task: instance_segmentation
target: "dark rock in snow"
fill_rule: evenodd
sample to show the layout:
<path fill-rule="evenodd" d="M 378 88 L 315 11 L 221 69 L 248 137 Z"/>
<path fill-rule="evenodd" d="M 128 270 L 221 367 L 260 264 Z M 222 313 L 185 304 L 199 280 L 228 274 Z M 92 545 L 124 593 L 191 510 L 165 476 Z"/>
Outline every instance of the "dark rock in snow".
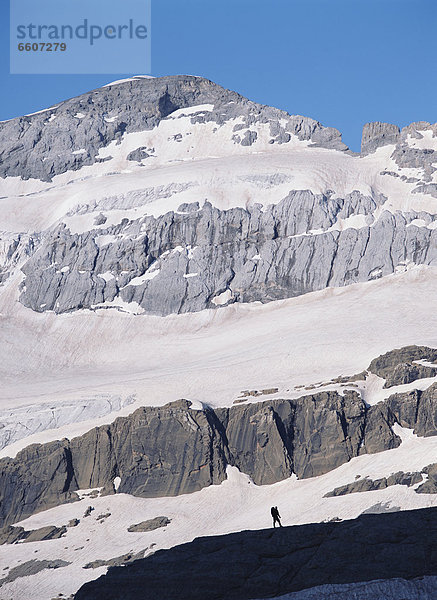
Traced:
<path fill-rule="evenodd" d="M 128 528 L 128 532 L 145 532 L 152 531 L 159 528 L 167 526 L 172 521 L 168 517 L 164 516 L 159 516 L 152 519 L 147 520 L 137 524 L 132 525 Z"/>

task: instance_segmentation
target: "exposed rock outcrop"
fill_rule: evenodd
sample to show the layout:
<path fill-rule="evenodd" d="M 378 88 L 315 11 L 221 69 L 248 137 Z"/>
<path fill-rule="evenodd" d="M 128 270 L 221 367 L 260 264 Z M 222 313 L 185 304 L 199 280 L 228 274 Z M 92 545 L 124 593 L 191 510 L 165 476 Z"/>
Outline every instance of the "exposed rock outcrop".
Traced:
<path fill-rule="evenodd" d="M 381 514 L 362 515 L 357 519 L 347 521 L 304 525 L 273 530 L 247 531 L 224 536 L 203 537 L 169 550 L 161 550 L 150 556 L 126 566 L 109 569 L 107 574 L 94 581 L 85 584 L 75 595 L 75 600 L 117 600 L 122 597 L 126 600 L 139 600 L 139 589 L 143 600 L 232 600 L 244 600 L 273 597 L 329 583 L 334 584 L 371 581 L 376 579 L 401 578 L 405 580 L 434 575 L 437 569 L 437 508 Z"/>
<path fill-rule="evenodd" d="M 387 388 L 410 383 L 419 379 L 434 377 L 437 375 L 437 367 L 433 367 L 408 363 L 401 363 L 396 366 L 390 375 L 388 375 L 384 387 Z"/>
<path fill-rule="evenodd" d="M 134 553 L 129 553 L 110 559 L 97 559 L 84 565 L 83 569 L 94 569 L 99 568 L 105 566 L 111 567 L 118 566 L 123 566 L 131 563 L 135 561 L 143 558 L 145 553 L 147 549 Z"/>
<path fill-rule="evenodd" d="M 421 472 L 408 473 L 398 472 L 386 477 L 375 480 L 368 478 L 364 478 L 336 488 L 330 492 L 326 493 L 324 497 L 331 497 L 340 496 L 348 494 L 369 491 L 374 491 L 386 488 L 393 485 L 404 485 L 409 487 L 421 482 L 423 478 Z"/>
<path fill-rule="evenodd" d="M 66 527 L 47 526 L 34 530 L 27 531 L 22 527 L 7 526 L 0 530 L 0 545 L 5 544 L 10 544 L 18 542 L 32 542 L 56 539 L 62 537 L 67 531 Z"/>
<path fill-rule="evenodd" d="M 412 345 L 390 351 L 374 359 L 369 366 L 368 370 L 377 375 L 386 379 L 384 386 L 386 388 L 409 383 L 422 378 L 433 377 L 437 375 L 437 365 L 434 367 L 415 363 L 412 361 L 425 361 L 433 363 L 437 360 L 437 349 L 421 346 Z"/>
<path fill-rule="evenodd" d="M 152 519 L 147 520 L 137 524 L 132 525 L 128 528 L 128 532 L 143 532 L 152 531 L 159 528 L 167 526 L 171 521 L 168 517 L 164 516 L 159 516 Z"/>
<path fill-rule="evenodd" d="M 7 525 L 25 518 L 36 512 L 67 502 L 71 502 L 80 499 L 71 489 L 76 489 L 74 471 L 72 466 L 71 455 L 68 442 L 64 440 L 40 445 L 31 445 L 19 453 L 15 459 L 5 458 L 0 460 L 0 525 Z"/>
<path fill-rule="evenodd" d="M 414 434 L 424 437 L 437 435 L 437 383 L 432 385 L 423 391 L 419 390 L 415 390 L 405 393 L 392 395 L 384 403 L 397 421 L 401 426 L 414 429 Z"/>
<path fill-rule="evenodd" d="M 58 559 L 53 560 L 30 560 L 10 569 L 6 577 L 0 579 L 0 588 L 5 584 L 10 583 L 19 578 L 34 575 L 45 569 L 55 569 L 68 566 L 70 563 L 66 561 Z"/>
<path fill-rule="evenodd" d="M 428 466 L 423 469 L 423 471 L 429 478 L 421 485 L 416 489 L 417 493 L 437 494 L 437 463 Z"/>
<path fill-rule="evenodd" d="M 424 136 L 423 133 L 426 130 L 431 133 L 433 137 L 437 137 L 437 124 L 432 125 L 428 122 L 414 122 L 402 129 L 396 146 L 391 157 L 397 164 L 400 168 L 420 168 L 422 171 L 422 181 L 426 182 L 430 182 L 436 169 L 434 165 L 437 161 L 437 154 L 434 149 L 427 147 L 416 147 L 410 145 L 409 140 L 411 138 L 418 140 L 422 140 Z M 413 192 L 420 192 L 425 185 L 421 182 Z"/>
<path fill-rule="evenodd" d="M 363 128 L 361 146 L 361 152 L 362 154 L 374 152 L 379 147 L 391 144 L 396 144 L 399 137 L 400 131 L 399 127 L 392 124 L 380 122 L 371 122 L 365 124 Z"/>
<path fill-rule="evenodd" d="M 331 286 L 335 287 L 373 280 L 391 274 L 409 263 L 430 265 L 437 261 L 437 230 L 410 226 L 415 216 L 385 211 L 371 227 L 371 211 L 385 202 L 385 197 L 370 198 L 354 192 L 341 199 L 304 190 L 292 192 L 276 205 L 220 210 L 206 201 L 198 211 L 144 217 L 74 235 L 63 223 L 47 235 L 39 248 L 22 267 L 25 276 L 20 297 L 22 303 L 36 312 L 53 311 L 57 313 L 120 303 L 132 303 L 143 312 L 159 315 L 192 312 L 236 302 L 270 301 L 297 296 Z M 359 228 L 330 229 L 338 219 L 346 219 L 351 215 L 368 215 L 370 223 Z"/>

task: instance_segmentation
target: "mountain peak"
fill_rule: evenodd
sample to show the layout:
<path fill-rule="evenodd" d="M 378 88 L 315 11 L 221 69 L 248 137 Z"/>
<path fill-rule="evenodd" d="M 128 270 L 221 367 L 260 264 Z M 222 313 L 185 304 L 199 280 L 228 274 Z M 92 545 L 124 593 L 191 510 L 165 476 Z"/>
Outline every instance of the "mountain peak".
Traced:
<path fill-rule="evenodd" d="M 381 122 L 369 122 L 364 125 L 362 134 L 361 149 L 361 153 L 364 154 L 374 152 L 378 147 L 396 143 L 400 134 L 400 130 L 398 126 L 392 124 Z"/>

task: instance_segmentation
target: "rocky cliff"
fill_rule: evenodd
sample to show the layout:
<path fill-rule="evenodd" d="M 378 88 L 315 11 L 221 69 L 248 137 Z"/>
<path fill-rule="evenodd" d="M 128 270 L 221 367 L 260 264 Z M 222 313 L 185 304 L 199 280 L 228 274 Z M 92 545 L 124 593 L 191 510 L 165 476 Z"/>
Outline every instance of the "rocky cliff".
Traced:
<path fill-rule="evenodd" d="M 22 268 L 25 278 L 20 299 L 23 304 L 38 312 L 51 310 L 60 313 L 73 310 L 109 305 L 115 300 L 137 304 L 143 312 L 160 315 L 198 311 L 235 302 L 269 301 L 301 295 L 312 291 L 380 278 L 406 268 L 408 264 L 434 264 L 437 259 L 437 229 L 418 228 L 413 221 L 419 217 L 431 221 L 430 215 L 383 213 L 375 223 L 372 213 L 385 202 L 385 198 L 370 198 L 354 192 L 345 199 L 315 194 L 308 190 L 290 193 L 283 201 L 265 208 L 220 210 L 207 203 L 201 208 L 191 205 L 158 217 L 146 217 L 78 234 L 61 225 L 49 235 Z M 359 215 L 369 223 L 358 229 L 350 228 L 340 231 L 334 227 L 337 221 Z"/>
<path fill-rule="evenodd" d="M 378 452 L 397 447 L 401 441 L 391 428 L 394 423 L 414 429 L 418 435 L 437 435 L 437 383 L 426 390 L 393 395 L 383 403 L 369 407 L 356 392 L 346 390 L 342 396 L 336 392 L 323 392 L 293 400 L 275 400 L 223 409 L 192 410 L 189 402 L 182 400 L 163 407 L 147 407 L 139 409 L 128 417 L 119 418 L 112 424 L 93 429 L 81 437 L 40 445 L 28 446 L 13 459 L 7 458 L 0 460 L 0 525 L 8 525 L 39 511 L 77 499 L 76 490 L 100 487 L 107 494 L 115 493 L 114 478 L 122 478 L 117 491 L 144 497 L 169 496 L 193 492 L 225 480 L 226 465 L 231 464 L 250 476 L 257 485 L 270 484 L 284 479 L 294 473 L 300 478 L 313 477 L 327 472 L 361 454 Z"/>

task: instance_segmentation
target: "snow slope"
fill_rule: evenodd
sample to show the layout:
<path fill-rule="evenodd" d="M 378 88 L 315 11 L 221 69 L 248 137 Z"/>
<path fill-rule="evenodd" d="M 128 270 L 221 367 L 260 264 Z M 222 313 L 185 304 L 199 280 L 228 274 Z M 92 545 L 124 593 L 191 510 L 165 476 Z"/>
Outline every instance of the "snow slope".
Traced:
<path fill-rule="evenodd" d="M 188 190 L 132 208 L 130 211 L 113 209 L 108 216 L 110 224 L 120 222 L 123 217 L 137 218 L 147 214 L 156 216 L 177 208 L 183 202 L 207 201 L 222 209 L 259 203 L 265 205 L 279 202 L 290 190 L 309 189 L 315 193 L 322 193 L 332 189 L 340 198 L 355 190 L 369 196 L 382 194 L 388 198 L 383 210 L 422 211 L 437 215 L 437 199 L 429 194 L 412 193 L 418 183 L 407 182 L 398 177 L 380 174 L 386 171 L 401 173 L 418 170 L 399 168 L 390 157 L 395 146 L 386 146 L 365 157 L 355 156 L 328 149 L 309 147 L 308 143 L 297 140 L 286 149 L 273 145 L 266 149 L 267 144 L 257 141 L 249 148 L 224 143 L 223 136 L 218 136 L 214 146 L 210 141 L 213 131 L 201 131 L 196 136 L 196 144 L 188 158 L 186 149 L 176 142 L 174 148 L 169 149 L 167 139 L 181 128 L 173 123 L 183 120 L 188 120 L 186 127 L 206 127 L 206 125 L 190 125 L 190 117 L 164 120 L 157 129 L 166 128 L 165 133 L 157 131 L 125 134 L 122 143 L 101 150 L 101 156 L 114 156 L 111 160 L 55 176 L 50 184 L 35 180 L 24 181 L 13 176 L 0 181 L 0 231 L 29 231 L 42 230 L 62 221 L 75 231 L 84 231 L 92 227 L 94 215 L 105 209 L 105 198 L 118 197 L 120 205 L 128 192 L 153 189 L 166 184 L 192 184 Z M 127 153 L 138 147 L 154 145 L 157 159 L 143 165 L 126 160 Z M 81 218 L 74 214 L 87 205 L 92 205 L 92 210 Z M 233 128 L 230 124 L 225 140 L 229 138 Z"/>
<path fill-rule="evenodd" d="M 63 315 L 33 313 L 17 302 L 0 304 L 0 371 L 3 383 L 0 395 L 3 409 L 49 402 L 54 405 L 103 394 L 137 397 L 136 401 L 113 415 L 95 419 L 30 436 L 2 450 L 1 456 L 15 454 L 23 445 L 77 435 L 98 424 L 111 421 L 118 414 L 128 414 L 141 405 L 161 405 L 182 397 L 203 402 L 213 406 L 229 406 L 246 389 L 279 388 L 277 396 L 296 398 L 308 392 L 294 386 L 327 381 L 339 375 L 352 375 L 365 369 L 373 358 L 391 349 L 410 344 L 437 346 L 437 325 L 434 307 L 437 287 L 436 268 L 418 267 L 403 273 L 367 283 L 312 293 L 297 298 L 261 305 L 256 303 L 163 318 L 133 315 L 115 310 L 81 311 Z M 367 383 L 366 400 L 371 404 L 397 391 L 411 390 L 412 384 L 395 389 L 382 390 L 382 383 L 374 379 Z"/>
<path fill-rule="evenodd" d="M 413 343 L 437 346 L 437 339 L 433 307 L 437 286 L 434 268 L 422 267 L 373 282 L 317 292 L 293 299 L 267 304 L 234 305 L 214 311 L 163 318 L 131 315 L 110 310 L 84 311 L 65 315 L 37 314 L 27 310 L 18 303 L 0 308 L 2 325 L 0 332 L 2 386 L 1 405 L 10 410 L 17 406 L 51 402 L 56 404 L 98 394 L 136 395 L 137 401 L 118 414 L 126 414 L 141 405 L 165 404 L 182 396 L 214 406 L 231 405 L 244 389 L 261 389 L 278 386 L 280 397 L 299 397 L 303 391 L 295 386 L 328 380 L 339 375 L 351 375 L 366 368 L 374 357 L 390 349 Z M 82 425 L 30 437 L 27 443 L 76 434 L 109 419 L 105 417 Z M 382 383 L 369 384 L 366 399 L 370 404 L 395 392 L 412 388 L 411 384 L 398 389 L 382 390 Z M 427 318 L 421 320 L 412 308 L 418 304 Z M 7 453 L 15 452 L 20 446 L 15 444 Z"/>

